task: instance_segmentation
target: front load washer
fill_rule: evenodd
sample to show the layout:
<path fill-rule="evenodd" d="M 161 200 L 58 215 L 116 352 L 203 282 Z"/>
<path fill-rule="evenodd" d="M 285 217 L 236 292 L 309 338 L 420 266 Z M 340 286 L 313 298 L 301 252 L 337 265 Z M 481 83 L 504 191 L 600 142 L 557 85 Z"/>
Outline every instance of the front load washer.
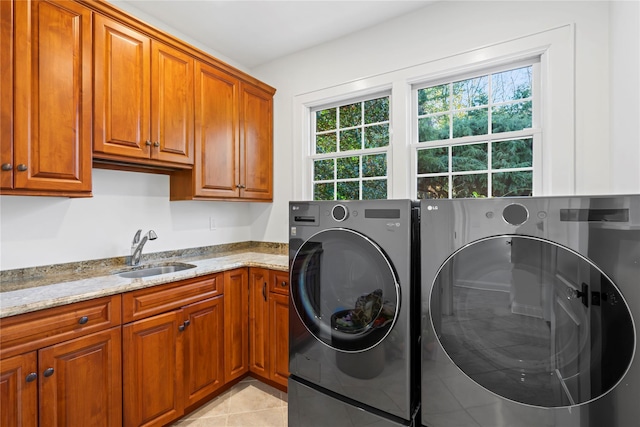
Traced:
<path fill-rule="evenodd" d="M 407 426 L 412 422 L 419 400 L 419 375 L 416 369 L 419 365 L 419 298 L 415 295 L 418 285 L 414 286 L 412 269 L 417 268 L 418 263 L 412 247 L 419 237 L 417 216 L 419 212 L 418 204 L 408 200 L 370 200 L 366 201 L 339 201 L 291 202 L 289 227 L 290 277 L 290 374 L 288 385 L 289 426 L 309 427 L 364 426 Z"/>
<path fill-rule="evenodd" d="M 640 317 L 640 195 L 627 196 L 500 198 L 490 199 L 421 200 L 422 346 L 421 425 L 431 427 L 631 427 L 640 423 L 640 362 L 637 356 L 637 321 Z"/>

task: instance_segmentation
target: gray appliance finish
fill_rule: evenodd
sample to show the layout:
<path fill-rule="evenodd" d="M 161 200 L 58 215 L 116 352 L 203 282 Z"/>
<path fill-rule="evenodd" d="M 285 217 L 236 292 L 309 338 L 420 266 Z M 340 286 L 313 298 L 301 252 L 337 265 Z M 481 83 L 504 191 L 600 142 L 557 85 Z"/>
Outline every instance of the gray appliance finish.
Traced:
<path fill-rule="evenodd" d="M 289 425 L 295 427 L 407 426 L 411 424 L 419 401 L 419 375 L 416 369 L 419 365 L 418 297 L 411 297 L 418 287 L 412 285 L 412 269 L 418 266 L 417 260 L 412 260 L 412 245 L 418 238 L 418 220 L 411 217 L 419 214 L 418 204 L 409 200 L 370 200 L 366 201 L 342 201 L 290 202 L 289 241 L 290 267 L 290 370 L 288 401 Z"/>
<path fill-rule="evenodd" d="M 637 359 L 637 321 L 640 317 L 640 195 L 434 200 L 421 200 L 421 259 L 422 339 L 421 424 L 430 427 L 626 427 L 638 425 L 640 418 L 640 363 Z"/>

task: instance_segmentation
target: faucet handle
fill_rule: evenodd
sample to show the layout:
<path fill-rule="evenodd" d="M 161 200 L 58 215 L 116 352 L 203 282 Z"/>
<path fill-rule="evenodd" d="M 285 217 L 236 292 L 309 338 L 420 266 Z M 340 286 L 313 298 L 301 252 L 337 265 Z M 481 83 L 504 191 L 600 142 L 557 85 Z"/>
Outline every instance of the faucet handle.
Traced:
<path fill-rule="evenodd" d="M 140 228 L 135 234 L 133 239 L 132 244 L 136 244 L 141 241 L 140 240 L 142 230 Z"/>

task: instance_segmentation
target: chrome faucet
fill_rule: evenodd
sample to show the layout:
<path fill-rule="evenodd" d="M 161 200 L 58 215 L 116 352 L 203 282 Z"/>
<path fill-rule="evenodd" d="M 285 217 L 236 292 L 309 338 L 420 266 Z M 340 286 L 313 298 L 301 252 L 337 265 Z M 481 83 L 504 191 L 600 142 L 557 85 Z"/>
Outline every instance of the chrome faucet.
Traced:
<path fill-rule="evenodd" d="M 154 240 L 158 238 L 156 234 L 153 230 L 149 230 L 141 239 L 141 234 L 142 230 L 140 228 L 135 234 L 132 242 L 131 251 L 131 256 L 129 261 L 129 265 L 134 266 L 139 264 L 141 259 L 142 250 L 144 246 L 148 240 Z"/>

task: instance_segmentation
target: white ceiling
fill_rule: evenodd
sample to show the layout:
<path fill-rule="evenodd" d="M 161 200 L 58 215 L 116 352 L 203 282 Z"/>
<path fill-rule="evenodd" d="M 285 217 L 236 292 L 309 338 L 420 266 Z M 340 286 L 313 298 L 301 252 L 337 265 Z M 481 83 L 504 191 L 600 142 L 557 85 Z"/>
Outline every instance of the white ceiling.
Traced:
<path fill-rule="evenodd" d="M 433 0 L 350 0 L 346 1 L 334 0 L 266 0 L 260 1 L 240 0 L 111 0 L 115 5 L 131 12 L 137 10 L 171 27 L 199 43 L 204 47 L 219 53 L 241 65 L 250 69 L 283 56 L 315 46 L 411 12 L 434 2 Z"/>

